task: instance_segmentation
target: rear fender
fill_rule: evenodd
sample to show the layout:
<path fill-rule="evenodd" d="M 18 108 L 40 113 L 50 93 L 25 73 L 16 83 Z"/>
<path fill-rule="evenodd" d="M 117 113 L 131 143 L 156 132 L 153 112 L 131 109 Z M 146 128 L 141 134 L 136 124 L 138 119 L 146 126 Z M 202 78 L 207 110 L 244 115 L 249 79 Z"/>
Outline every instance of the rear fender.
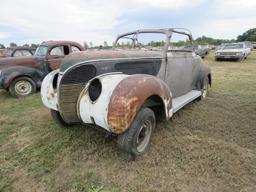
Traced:
<path fill-rule="evenodd" d="M 200 90 L 202 89 L 204 85 L 203 86 L 204 82 L 204 78 L 208 77 L 206 78 L 208 78 L 208 82 L 211 87 L 212 83 L 211 70 L 209 66 L 205 64 L 203 64 L 201 70 L 198 82 L 199 82 L 198 86 L 196 87 Z"/>

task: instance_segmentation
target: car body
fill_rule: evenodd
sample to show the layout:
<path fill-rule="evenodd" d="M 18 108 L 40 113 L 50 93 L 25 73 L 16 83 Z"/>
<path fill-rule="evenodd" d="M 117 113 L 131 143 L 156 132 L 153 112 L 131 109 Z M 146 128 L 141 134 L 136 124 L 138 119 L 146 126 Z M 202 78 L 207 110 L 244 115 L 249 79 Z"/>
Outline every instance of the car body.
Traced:
<path fill-rule="evenodd" d="M 244 44 L 245 42 L 245 47 L 250 48 L 251 51 L 253 51 L 253 44 L 249 41 L 245 41 Z"/>
<path fill-rule="evenodd" d="M 256 49 L 256 43 L 254 41 L 252 44 L 253 49 Z"/>
<path fill-rule="evenodd" d="M 38 88 L 39 88 L 44 77 L 50 72 L 55 69 L 59 68 L 61 62 L 67 54 L 77 51 L 81 51 L 85 49 L 78 43 L 71 41 L 48 41 L 42 43 L 37 49 L 33 56 L 15 57 L 9 57 L 0 59 L 0 88 L 6 90 L 10 92 L 12 96 L 19 97 L 28 95 L 34 92 Z"/>
<path fill-rule="evenodd" d="M 63 62 L 59 70 L 53 71 L 46 76 L 42 84 L 41 93 L 42 100 L 45 106 L 50 109 L 53 119 L 62 126 L 69 126 L 76 123 L 97 125 L 112 134 L 118 135 L 118 145 L 119 153 L 124 159 L 132 160 L 137 156 L 143 154 L 147 148 L 152 131 L 155 125 L 155 115 L 163 115 L 167 121 L 176 112 L 191 101 L 205 97 L 208 86 L 212 83 L 210 67 L 202 63 L 202 59 L 192 51 L 186 50 L 170 49 L 172 33 L 188 36 L 192 42 L 192 37 L 190 33 L 170 28 L 168 29 L 149 29 L 139 30 L 119 35 L 114 43 L 115 47 L 113 50 L 107 50 L 89 51 L 76 53 L 66 57 Z M 165 40 L 163 47 L 154 49 L 142 47 L 142 43 L 138 42 L 138 36 L 144 34 L 161 34 Z M 132 40 L 131 49 L 118 49 L 118 43 L 122 39 L 128 39 Z"/>
<path fill-rule="evenodd" d="M 247 43 L 242 42 L 240 43 L 226 43 L 222 48 L 222 49 L 216 51 L 215 53 L 215 57 L 216 61 L 221 60 L 237 60 L 241 61 L 247 58 L 250 53 L 251 53 L 251 49 L 250 47 L 245 44 Z"/>
<path fill-rule="evenodd" d="M 35 52 L 35 49 L 34 48 L 24 47 L 17 47 L 13 48 L 3 49 L 0 51 L 0 58 L 11 57 L 16 57 L 29 56 L 33 56 Z"/>
<path fill-rule="evenodd" d="M 189 46 L 184 46 L 183 48 L 184 50 L 188 50 L 193 51 L 202 58 L 203 58 L 208 54 L 209 50 L 207 47 L 200 45 L 187 45 Z"/>

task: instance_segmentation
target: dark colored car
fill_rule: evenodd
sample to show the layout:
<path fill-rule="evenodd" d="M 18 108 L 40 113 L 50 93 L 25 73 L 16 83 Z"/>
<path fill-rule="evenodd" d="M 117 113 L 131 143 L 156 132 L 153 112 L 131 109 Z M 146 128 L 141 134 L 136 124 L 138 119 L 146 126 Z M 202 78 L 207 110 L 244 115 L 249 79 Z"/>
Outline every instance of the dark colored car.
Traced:
<path fill-rule="evenodd" d="M 16 47 L 14 48 L 2 49 L 0 52 L 0 58 L 11 57 L 15 57 L 30 56 L 34 55 L 35 51 L 35 49 L 27 47 Z"/>
<path fill-rule="evenodd" d="M 118 36 L 115 42 L 115 48 L 112 50 L 101 50 L 81 52 L 67 56 L 64 60 L 59 70 L 53 71 L 46 76 L 42 84 L 41 91 L 41 95 L 44 105 L 50 109 L 53 119 L 59 124 L 63 126 L 68 126 L 75 123 L 88 124 L 94 124 L 117 136 L 117 141 L 120 155 L 125 159 L 132 160 L 137 156 L 142 155 L 148 147 L 152 132 L 156 124 L 156 116 L 162 116 L 167 120 L 182 107 L 196 99 L 202 99 L 206 97 L 208 86 L 212 84 L 210 67 L 204 64 L 201 58 L 189 50 L 170 50 L 172 34 L 184 35 L 192 40 L 191 34 L 171 28 L 169 29 L 157 29 L 139 30 L 123 34 Z M 151 41 L 154 35 L 160 35 L 162 39 L 157 38 L 162 46 L 153 50 L 145 40 Z M 119 45 L 130 45 L 130 49 L 125 48 L 121 49 L 117 47 Z M 144 41 L 141 35 L 145 35 Z M 123 41 L 132 41 L 128 43 Z M 142 42 L 137 40 L 142 39 Z"/>
<path fill-rule="evenodd" d="M 189 50 L 194 52 L 202 58 L 203 58 L 208 54 L 209 50 L 203 46 L 199 45 L 190 45 L 186 46 L 182 49 L 187 50 Z"/>
<path fill-rule="evenodd" d="M 61 63 L 65 56 L 73 52 L 83 51 L 84 49 L 81 45 L 75 42 L 69 41 L 48 41 L 43 43 L 37 48 L 35 53 L 33 56 L 15 57 L 11 57 L 0 59 L 0 88 L 9 91 L 12 96 L 19 97 L 26 96 L 36 91 L 36 89 L 40 87 L 43 79 L 47 74 L 53 70 L 58 69 Z"/>

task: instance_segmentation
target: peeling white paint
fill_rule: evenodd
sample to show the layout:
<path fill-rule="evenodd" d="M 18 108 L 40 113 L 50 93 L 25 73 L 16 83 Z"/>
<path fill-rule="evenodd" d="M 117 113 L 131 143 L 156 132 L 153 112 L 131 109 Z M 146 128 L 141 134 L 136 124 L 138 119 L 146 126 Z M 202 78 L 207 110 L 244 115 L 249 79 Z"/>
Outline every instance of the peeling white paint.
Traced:
<path fill-rule="evenodd" d="M 122 74 L 118 73 L 113 73 L 115 74 L 110 74 L 102 76 L 103 75 L 94 78 L 94 79 L 98 78 L 100 81 L 102 85 L 102 90 L 101 94 L 98 99 L 94 102 L 90 101 L 89 95 L 87 90 L 86 88 L 80 97 L 80 101 L 78 101 L 78 112 L 81 119 L 83 123 L 87 123 L 91 124 L 94 123 L 103 128 L 109 131 L 112 131 L 109 129 L 108 122 L 108 106 L 113 92 L 116 87 L 121 81 L 129 76 L 129 75 Z M 87 89 L 90 83 L 93 79 L 86 85 Z"/>
<path fill-rule="evenodd" d="M 52 109 L 57 111 L 58 110 L 58 106 L 57 93 L 55 89 L 54 91 L 53 84 L 53 80 L 55 76 L 55 75 L 59 73 L 59 69 L 58 69 L 49 73 L 44 79 L 41 86 L 41 96 L 43 104 L 48 108 Z"/>

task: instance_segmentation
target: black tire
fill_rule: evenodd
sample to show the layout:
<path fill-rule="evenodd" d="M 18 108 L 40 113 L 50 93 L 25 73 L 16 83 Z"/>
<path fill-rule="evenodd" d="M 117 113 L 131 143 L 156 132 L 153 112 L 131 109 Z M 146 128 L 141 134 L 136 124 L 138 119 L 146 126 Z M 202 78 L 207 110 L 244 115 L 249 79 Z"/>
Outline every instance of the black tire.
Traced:
<path fill-rule="evenodd" d="M 55 122 L 61 127 L 67 128 L 71 126 L 71 125 L 65 122 L 61 116 L 59 112 L 60 111 L 56 111 L 51 109 L 51 115 L 54 121 Z"/>
<path fill-rule="evenodd" d="M 23 97 L 24 97 L 36 92 L 36 84 L 31 78 L 27 77 L 19 77 L 15 79 L 11 82 L 11 83 L 9 87 L 9 93 L 14 97 L 18 97 L 16 98 Z"/>
<path fill-rule="evenodd" d="M 129 129 L 124 133 L 118 136 L 117 142 L 119 155 L 124 159 L 130 161 L 135 160 L 136 157 L 141 155 L 145 153 L 149 146 L 150 141 L 152 133 L 156 125 L 156 121 L 154 112 L 149 108 L 142 108 L 138 113 Z"/>
<path fill-rule="evenodd" d="M 202 96 L 198 97 L 199 102 L 200 101 L 206 98 L 207 96 L 209 85 L 209 80 L 207 76 L 204 78 L 203 84 L 201 90 L 201 95 Z"/>

